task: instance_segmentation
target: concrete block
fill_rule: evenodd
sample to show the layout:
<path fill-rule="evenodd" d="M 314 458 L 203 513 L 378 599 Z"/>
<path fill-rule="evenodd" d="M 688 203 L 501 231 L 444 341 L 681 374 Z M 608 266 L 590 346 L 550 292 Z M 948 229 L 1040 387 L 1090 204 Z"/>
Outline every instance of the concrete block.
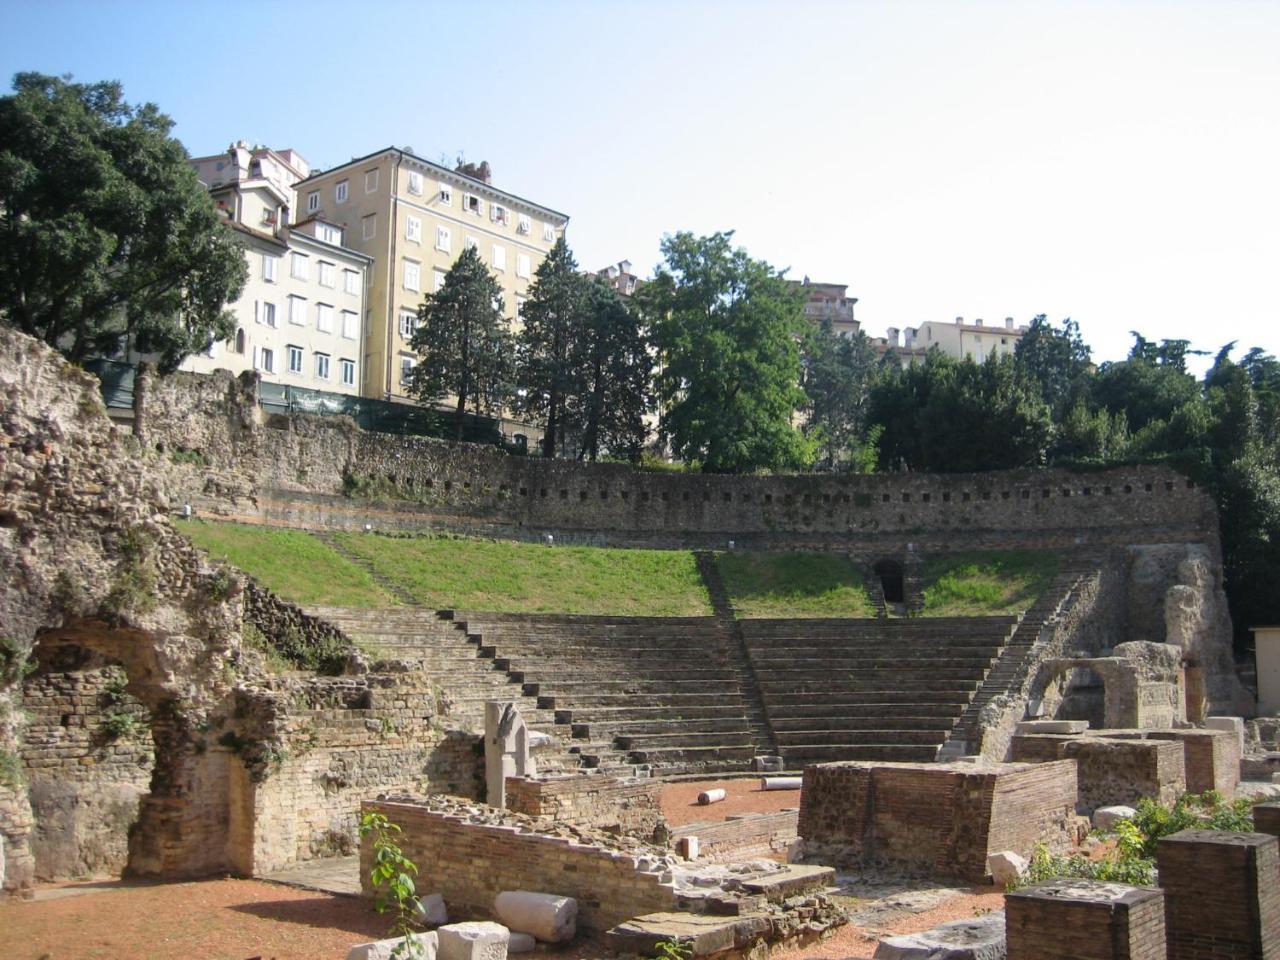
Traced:
<path fill-rule="evenodd" d="M 1027 859 L 1012 851 L 1002 851 L 987 856 L 986 869 L 992 877 L 993 884 L 999 889 L 1003 889 L 1023 875 L 1029 864 Z"/>
<path fill-rule="evenodd" d="M 556 895 L 524 891 L 505 891 L 498 894 L 494 902 L 494 911 L 499 921 L 511 930 L 530 934 L 542 942 L 557 943 L 571 940 L 575 934 L 578 905 L 575 899 Z"/>
<path fill-rule="evenodd" d="M 420 926 L 435 927 L 448 923 L 448 914 L 443 898 L 440 894 L 433 894 L 420 898 L 415 912 Z"/>
<path fill-rule="evenodd" d="M 536 948 L 537 940 L 531 934 L 520 932 L 511 932 L 508 944 L 508 954 L 515 954 L 531 952 Z"/>
<path fill-rule="evenodd" d="M 920 933 L 890 937 L 881 941 L 874 954 L 874 960 L 1006 960 L 1005 916 L 1003 911 L 996 911 L 983 917 L 950 922 Z"/>
<path fill-rule="evenodd" d="M 1094 828 L 1106 831 L 1112 830 L 1117 821 L 1125 819 L 1133 819 L 1137 813 L 1135 808 L 1125 805 L 1111 805 L 1097 808 L 1093 813 L 1092 820 Z"/>
<path fill-rule="evenodd" d="M 1236 733 L 1240 753 L 1244 754 L 1245 744 L 1245 727 L 1243 718 L 1232 716 L 1217 716 L 1205 718 L 1204 724 L 1206 728 Z"/>
<path fill-rule="evenodd" d="M 756 772 L 767 773 L 780 773 L 785 769 L 783 757 L 778 756 L 762 755 L 753 757 L 752 762 L 752 770 Z"/>
<path fill-rule="evenodd" d="M 347 960 L 391 960 L 395 952 L 404 942 L 406 937 L 379 940 L 356 945 L 351 948 L 347 956 Z M 438 948 L 437 934 L 433 932 L 417 934 L 413 937 L 422 947 L 420 954 L 426 960 L 436 960 Z"/>
<path fill-rule="evenodd" d="M 1015 730 L 1016 734 L 1042 734 L 1079 735 L 1089 730 L 1089 722 L 1082 720 L 1033 720 L 1019 722 Z"/>
<path fill-rule="evenodd" d="M 510 935 L 509 930 L 501 924 L 485 921 L 474 921 L 446 925 L 435 931 L 438 938 L 438 960 L 506 960 Z"/>

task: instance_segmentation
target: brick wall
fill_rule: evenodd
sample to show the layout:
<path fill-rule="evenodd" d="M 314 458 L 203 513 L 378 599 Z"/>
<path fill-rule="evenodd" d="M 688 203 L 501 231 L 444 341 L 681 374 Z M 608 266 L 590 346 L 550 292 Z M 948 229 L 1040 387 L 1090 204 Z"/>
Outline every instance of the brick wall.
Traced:
<path fill-rule="evenodd" d="M 1055 880 L 1014 891 L 1005 895 L 1006 942 L 1008 960 L 1166 960 L 1164 904 L 1159 889 L 1083 880 Z"/>
<path fill-rule="evenodd" d="M 980 882 L 985 876 L 987 854 L 1010 848 L 1027 857 L 1040 841 L 1059 851 L 1075 838 L 1076 765 L 1068 760 L 1044 764 L 1001 764 L 983 768 L 965 764 L 911 764 L 831 763 L 805 768 L 799 824 L 805 859 L 842 865 L 887 865 L 929 875 Z"/>
<path fill-rule="evenodd" d="M 1157 854 L 1160 882 L 1164 890 L 1169 960 L 1224 960 L 1280 957 L 1280 840 L 1267 834 L 1188 830 L 1160 839 Z"/>
<path fill-rule="evenodd" d="M 637 915 L 674 910 L 676 904 L 673 885 L 664 881 L 664 864 L 602 843 L 587 843 L 539 832 L 537 821 L 507 813 L 495 822 L 469 822 L 466 816 L 432 809 L 428 801 L 368 801 L 361 810 L 381 813 L 403 830 L 397 838 L 406 855 L 419 866 L 418 889 L 424 893 L 441 893 L 453 918 L 490 918 L 495 896 L 504 890 L 525 890 L 571 897 L 577 900 L 579 926 L 600 932 Z M 372 855 L 372 844 L 364 843 L 361 850 L 361 876 L 367 896 L 373 894 L 367 881 Z"/>
<path fill-rule="evenodd" d="M 1254 807 L 1254 820 L 1255 828 L 1258 832 L 1280 837 L 1280 802 L 1268 802 L 1270 803 L 1259 804 Z"/>
<path fill-rule="evenodd" d="M 1113 739 L 1095 736 L 1078 737 L 1030 734 L 1015 736 L 1012 741 L 1011 760 L 1035 763 L 1066 759 L 1075 760 L 1077 771 L 1076 812 L 1088 814 L 1098 807 L 1114 804 L 1132 804 L 1142 797 L 1150 797 L 1171 804 L 1186 788 L 1184 753 L 1179 743 L 1141 739 Z"/>
<path fill-rule="evenodd" d="M 538 779 L 512 777 L 506 778 L 506 802 L 508 810 L 535 818 L 591 828 L 613 829 L 648 839 L 663 820 L 660 807 L 661 782 L 656 780 L 576 775 L 562 778 Z"/>
<path fill-rule="evenodd" d="M 673 842 L 688 836 L 697 836 L 699 844 L 698 861 L 721 862 L 761 858 L 770 858 L 787 861 L 796 848 L 798 837 L 798 811 L 785 811 L 771 814 L 751 814 L 732 817 L 720 822 L 694 823 L 672 829 Z"/>
<path fill-rule="evenodd" d="M 1240 745 L 1238 736 L 1232 731 L 1206 730 L 1161 730 L 1147 732 L 1150 739 L 1165 739 L 1181 743 L 1184 749 L 1187 789 L 1198 794 L 1208 790 L 1218 790 L 1229 798 L 1233 797 L 1240 780 Z"/>

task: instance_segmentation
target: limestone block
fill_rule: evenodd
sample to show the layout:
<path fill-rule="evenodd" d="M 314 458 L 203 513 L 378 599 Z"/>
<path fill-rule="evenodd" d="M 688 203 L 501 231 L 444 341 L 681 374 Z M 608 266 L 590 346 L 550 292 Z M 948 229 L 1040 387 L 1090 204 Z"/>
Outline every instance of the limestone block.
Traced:
<path fill-rule="evenodd" d="M 1243 718 L 1231 716 L 1212 716 L 1205 719 L 1205 728 L 1232 732 L 1237 735 L 1240 752 L 1244 755 L 1245 745 L 1245 726 Z"/>
<path fill-rule="evenodd" d="M 448 923 L 448 912 L 441 894 L 432 894 L 425 897 L 420 898 L 415 912 L 418 923 L 423 926 L 435 927 Z"/>
<path fill-rule="evenodd" d="M 988 856 L 986 862 L 987 872 L 992 876 L 993 884 L 999 889 L 1004 889 L 1009 883 L 1018 879 L 1028 867 L 1028 861 L 1014 851 L 1001 851 Z"/>
<path fill-rule="evenodd" d="M 446 925 L 435 931 L 438 938 L 438 960 L 506 960 L 510 933 L 504 925 L 488 921 L 474 921 Z"/>
<path fill-rule="evenodd" d="M 494 911 L 499 920 L 512 930 L 531 934 L 542 942 L 557 943 L 572 939 L 576 931 L 577 901 L 572 898 L 526 891 L 505 891 L 498 894 L 494 902 Z"/>
<path fill-rule="evenodd" d="M 874 954 L 874 960 L 1006 960 L 1005 917 L 1003 911 L 997 911 L 982 917 L 950 922 L 920 933 L 886 938 L 880 942 Z"/>
<path fill-rule="evenodd" d="M 1089 728 L 1089 722 L 1085 720 L 1033 720 L 1018 722 L 1015 733 L 1020 734 L 1048 734 L 1077 735 L 1086 732 Z"/>
<path fill-rule="evenodd" d="M 1093 813 L 1092 820 L 1094 828 L 1105 831 L 1112 830 L 1117 821 L 1125 819 L 1133 819 L 1137 813 L 1135 808 L 1125 805 L 1111 805 L 1097 808 Z"/>
<path fill-rule="evenodd" d="M 394 953 L 404 942 L 406 938 L 392 938 L 355 945 L 351 948 L 347 956 L 347 960 L 392 960 Z M 414 938 L 423 948 L 416 956 L 420 956 L 426 960 L 436 960 L 438 947 L 437 936 L 435 932 L 415 934 Z"/>
<path fill-rule="evenodd" d="M 514 954 L 525 953 L 533 951 L 536 947 L 537 941 L 531 934 L 520 932 L 511 932 L 508 944 L 508 954 Z"/>

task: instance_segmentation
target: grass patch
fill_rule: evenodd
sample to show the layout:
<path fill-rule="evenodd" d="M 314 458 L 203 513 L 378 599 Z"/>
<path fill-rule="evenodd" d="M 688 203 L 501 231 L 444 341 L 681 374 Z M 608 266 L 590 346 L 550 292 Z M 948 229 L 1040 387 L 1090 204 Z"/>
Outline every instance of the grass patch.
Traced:
<path fill-rule="evenodd" d="M 1058 570 L 1058 557 L 1052 552 L 1027 550 L 971 552 L 934 557 L 926 562 L 923 570 L 924 588 L 923 616 L 982 616 L 1014 614 L 1028 609 L 1044 591 Z"/>
<path fill-rule="evenodd" d="M 750 618 L 864 617 L 874 616 L 865 588 L 861 569 L 845 557 L 820 553 L 733 552 L 717 554 L 717 563 L 726 589 L 739 616 Z"/>
<path fill-rule="evenodd" d="M 413 596 L 420 603 L 433 607 L 502 612 L 540 612 L 648 616 L 698 616 L 711 614 L 709 599 L 691 552 L 555 546 L 517 542 L 424 537 L 399 538 L 368 534 L 337 534 L 342 549 L 367 560 L 378 574 Z"/>
<path fill-rule="evenodd" d="M 178 522 L 178 528 L 214 558 L 224 560 L 252 575 L 281 597 L 301 605 L 330 605 L 360 607 L 392 606 L 396 601 L 376 584 L 368 572 L 353 563 L 310 534 L 303 532 L 197 520 Z"/>

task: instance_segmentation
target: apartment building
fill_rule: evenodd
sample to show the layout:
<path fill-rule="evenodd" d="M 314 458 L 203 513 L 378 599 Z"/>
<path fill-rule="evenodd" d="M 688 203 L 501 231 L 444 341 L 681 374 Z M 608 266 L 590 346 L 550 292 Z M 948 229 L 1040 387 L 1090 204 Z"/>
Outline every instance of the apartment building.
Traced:
<path fill-rule="evenodd" d="M 472 168 L 477 177 L 427 161 L 407 150 L 392 147 L 310 176 L 295 185 L 302 215 L 320 217 L 345 229 L 348 244 L 372 259 L 368 297 L 368 321 L 362 378 L 364 396 L 408 401 L 405 384 L 417 358 L 409 343 L 416 326 L 417 311 L 426 293 L 439 289 L 450 266 L 467 246 L 476 247 L 501 284 L 505 311 L 515 328 L 535 270 L 564 231 L 568 216 L 494 187 L 487 181 L 488 165 Z"/>
<path fill-rule="evenodd" d="M 192 161 L 202 179 L 209 176 L 211 193 L 228 224 L 244 238 L 249 272 L 242 296 L 230 306 L 239 323 L 230 340 L 213 343 L 207 351 L 187 358 L 180 369 L 196 372 L 257 370 L 265 382 L 361 396 L 366 287 L 371 258 L 345 246 L 343 227 L 316 216 L 291 224 L 292 183 L 307 166 L 294 151 L 249 150 L 242 142 L 232 145 L 223 161 L 204 157 Z"/>
<path fill-rule="evenodd" d="M 645 282 L 632 272 L 632 262 L 625 259 L 595 272 L 595 276 L 605 283 L 623 297 L 632 297 Z"/>
<path fill-rule="evenodd" d="M 858 298 L 848 296 L 846 284 L 812 282 L 806 275 L 801 281 L 789 281 L 792 287 L 806 293 L 805 316 L 817 323 L 830 320 L 832 331 L 836 336 L 848 338 L 856 335 L 861 326 L 854 316 L 854 307 Z"/>

